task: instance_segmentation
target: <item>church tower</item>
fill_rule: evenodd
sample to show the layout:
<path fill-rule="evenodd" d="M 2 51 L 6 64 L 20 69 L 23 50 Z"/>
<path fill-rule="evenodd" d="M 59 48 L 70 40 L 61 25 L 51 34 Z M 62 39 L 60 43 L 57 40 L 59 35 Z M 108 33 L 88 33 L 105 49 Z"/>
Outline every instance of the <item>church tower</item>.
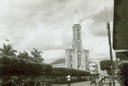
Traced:
<path fill-rule="evenodd" d="M 79 25 L 77 18 L 78 20 L 77 15 L 77 9 L 76 11 L 75 20 L 75 24 L 73 26 L 73 32 L 74 36 L 73 34 L 73 40 L 74 50 L 76 51 L 73 53 L 77 55 L 75 55 L 76 59 L 77 62 L 76 62 L 78 70 L 81 64 L 81 59 L 82 61 L 81 56 L 81 51 L 82 53 L 81 49 L 81 45 L 82 47 L 81 42 L 81 28 L 80 23 Z"/>
<path fill-rule="evenodd" d="M 86 70 L 87 69 L 86 66 L 87 68 L 86 62 L 87 64 L 87 58 L 88 60 L 87 56 L 89 55 L 84 55 L 89 53 L 87 53 L 87 49 L 85 54 L 85 51 L 82 46 L 82 45 L 81 41 L 82 43 L 81 36 L 81 28 L 80 23 L 79 25 L 77 18 L 78 20 L 77 15 L 77 11 L 76 9 L 75 22 L 75 23 L 72 28 L 73 28 L 73 39 L 72 48 L 71 49 L 67 49 L 66 52 L 66 57 L 65 61 L 67 65 L 68 68 L 73 68 L 82 70 Z"/>

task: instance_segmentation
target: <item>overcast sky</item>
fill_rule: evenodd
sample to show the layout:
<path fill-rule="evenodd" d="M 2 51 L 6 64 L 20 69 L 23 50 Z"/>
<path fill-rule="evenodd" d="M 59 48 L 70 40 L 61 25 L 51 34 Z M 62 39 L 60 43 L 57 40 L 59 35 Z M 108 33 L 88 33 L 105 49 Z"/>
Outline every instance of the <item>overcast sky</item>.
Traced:
<path fill-rule="evenodd" d="M 108 53 L 109 51 L 107 33 L 106 24 L 106 14 L 107 12 L 107 20 L 112 22 L 113 10 L 113 0 L 60 0 L 0 0 L 0 45 L 4 44 L 7 37 L 10 40 L 9 43 L 12 44 L 15 49 L 19 51 L 29 51 L 33 49 L 31 48 L 36 48 L 40 50 L 43 50 L 43 58 L 44 58 L 46 62 L 50 62 L 56 59 L 56 58 L 60 58 L 65 57 L 65 49 L 69 48 L 72 44 L 72 27 L 75 21 L 75 11 L 77 8 L 78 12 L 78 20 L 81 25 L 82 34 L 82 44 L 84 48 L 84 49 L 88 49 L 90 52 L 90 59 L 95 58 L 95 59 L 104 58 L 109 58 L 109 54 Z M 105 11 L 105 3 L 106 4 L 106 13 Z"/>

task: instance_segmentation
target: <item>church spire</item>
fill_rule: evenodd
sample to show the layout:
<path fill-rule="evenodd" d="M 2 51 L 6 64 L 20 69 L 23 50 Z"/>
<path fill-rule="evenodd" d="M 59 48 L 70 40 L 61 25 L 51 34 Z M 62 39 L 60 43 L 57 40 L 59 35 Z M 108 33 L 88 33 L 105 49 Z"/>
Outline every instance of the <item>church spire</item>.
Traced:
<path fill-rule="evenodd" d="M 78 21 L 77 10 L 75 10 L 75 24 L 78 24 Z"/>

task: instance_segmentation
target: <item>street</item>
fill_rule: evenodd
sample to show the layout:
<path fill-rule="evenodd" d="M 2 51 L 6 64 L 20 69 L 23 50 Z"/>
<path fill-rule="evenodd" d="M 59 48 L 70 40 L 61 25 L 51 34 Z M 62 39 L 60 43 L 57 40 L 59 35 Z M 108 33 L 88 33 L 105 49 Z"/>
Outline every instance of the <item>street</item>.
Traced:
<path fill-rule="evenodd" d="M 97 85 L 93 85 L 95 84 L 90 85 L 90 81 L 86 81 L 84 82 L 72 83 L 71 86 L 99 86 Z M 54 86 L 69 86 L 66 84 L 64 85 L 51 85 Z M 115 86 L 120 86 L 119 83 L 116 83 Z M 109 86 L 109 84 L 105 84 L 102 86 Z"/>
<path fill-rule="evenodd" d="M 97 86 L 99 85 L 93 85 L 95 84 L 91 85 L 90 85 L 90 81 L 86 81 L 84 82 L 72 83 L 71 86 Z M 64 85 L 51 85 L 54 86 L 68 86 L 66 84 Z"/>

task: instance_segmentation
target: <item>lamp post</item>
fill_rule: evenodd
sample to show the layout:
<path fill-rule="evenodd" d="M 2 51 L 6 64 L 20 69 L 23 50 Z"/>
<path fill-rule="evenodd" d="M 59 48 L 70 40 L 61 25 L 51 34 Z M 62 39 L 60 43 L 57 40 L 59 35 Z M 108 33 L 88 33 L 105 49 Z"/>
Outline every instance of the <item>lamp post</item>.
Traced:
<path fill-rule="evenodd" d="M 111 38 L 110 26 L 109 21 L 107 25 L 108 33 L 108 38 L 109 44 L 110 56 L 111 64 L 111 68 L 112 80 L 113 86 L 115 86 L 114 73 L 114 65 L 113 58 L 112 51 Z"/>

